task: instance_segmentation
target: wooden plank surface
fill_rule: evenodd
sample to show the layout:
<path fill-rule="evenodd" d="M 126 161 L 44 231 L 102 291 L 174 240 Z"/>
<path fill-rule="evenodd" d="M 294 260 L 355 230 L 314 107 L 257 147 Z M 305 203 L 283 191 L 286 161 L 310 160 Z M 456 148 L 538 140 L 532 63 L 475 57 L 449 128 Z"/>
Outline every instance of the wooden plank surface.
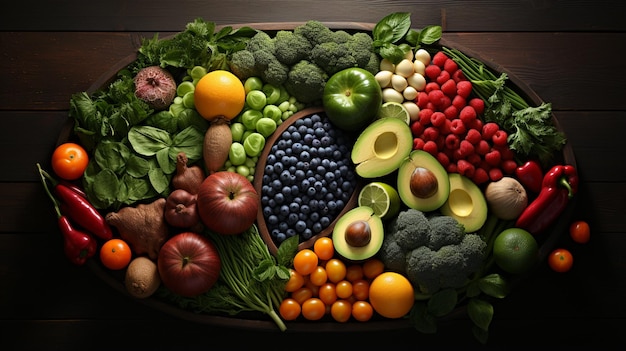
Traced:
<path fill-rule="evenodd" d="M 414 27 L 441 23 L 445 39 L 478 53 L 481 57 L 507 69 L 553 106 L 554 113 L 573 148 L 582 181 L 574 217 L 587 220 L 592 226 L 592 241 L 586 245 L 573 244 L 564 232 L 557 245 L 572 248 L 576 261 L 573 271 L 557 275 L 544 265 L 502 301 L 496 301 L 489 345 L 496 349 L 542 345 L 597 346 L 623 344 L 623 328 L 626 324 L 626 263 L 623 253 L 626 248 L 626 171 L 621 143 L 626 125 L 626 73 L 621 67 L 626 45 L 626 5 L 617 1 L 415 1 L 404 0 L 336 1 L 219 1 L 169 0 L 49 1 L 23 0 L 0 12 L 0 122 L 0 165 L 0 350 L 60 350 L 109 349 L 120 335 L 130 340 L 127 348 L 152 349 L 206 349 L 224 341 L 233 348 L 266 346 L 278 349 L 293 348 L 352 328 L 337 325 L 311 332 L 272 332 L 206 325 L 173 317 L 121 294 L 86 267 L 75 267 L 64 258 L 51 204 L 42 189 L 34 166 L 38 162 L 49 169 L 49 158 L 65 124 L 71 94 L 87 90 L 138 48 L 145 37 L 173 35 L 198 16 L 222 25 L 267 22 L 288 23 L 316 19 L 333 22 L 373 23 L 393 11 L 411 11 Z M 444 322 L 436 335 L 424 335 L 410 329 L 368 331 L 367 336 L 349 331 L 340 334 L 335 346 L 367 347 L 377 340 L 404 349 L 427 346 L 448 347 L 478 347 L 466 317 Z"/>

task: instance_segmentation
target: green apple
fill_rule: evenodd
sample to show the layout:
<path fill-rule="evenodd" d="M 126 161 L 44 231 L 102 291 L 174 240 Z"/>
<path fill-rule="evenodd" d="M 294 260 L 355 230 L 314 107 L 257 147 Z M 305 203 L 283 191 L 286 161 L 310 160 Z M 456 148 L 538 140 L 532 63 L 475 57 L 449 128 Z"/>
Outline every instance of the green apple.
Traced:
<path fill-rule="evenodd" d="M 352 132 L 361 130 L 375 119 L 382 103 L 382 91 L 380 86 L 372 73 L 361 68 L 353 67 L 345 69 L 334 74 L 329 78 L 325 86 L 323 94 L 323 106 L 328 117 L 333 124 L 340 129 Z"/>

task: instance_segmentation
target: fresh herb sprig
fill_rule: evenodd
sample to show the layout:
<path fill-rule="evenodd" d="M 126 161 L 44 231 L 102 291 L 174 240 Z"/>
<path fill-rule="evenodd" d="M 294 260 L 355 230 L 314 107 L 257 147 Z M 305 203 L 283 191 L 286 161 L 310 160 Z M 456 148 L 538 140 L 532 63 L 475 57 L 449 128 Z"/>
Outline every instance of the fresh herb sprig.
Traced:
<path fill-rule="evenodd" d="M 442 36 L 442 27 L 435 25 L 427 26 L 419 30 L 411 29 L 410 13 L 404 12 L 396 12 L 386 16 L 377 22 L 372 32 L 374 51 L 382 57 L 395 64 L 399 63 L 406 55 L 411 50 L 419 49 L 423 45 L 429 45 L 438 41 Z"/>

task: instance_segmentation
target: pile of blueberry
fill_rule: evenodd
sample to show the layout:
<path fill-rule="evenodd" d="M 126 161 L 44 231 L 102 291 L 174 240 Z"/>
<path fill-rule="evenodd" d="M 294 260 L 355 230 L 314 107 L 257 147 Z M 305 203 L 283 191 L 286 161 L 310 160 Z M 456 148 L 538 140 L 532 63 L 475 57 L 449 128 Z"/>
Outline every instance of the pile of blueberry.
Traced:
<path fill-rule="evenodd" d="M 300 241 L 306 241 L 326 228 L 332 223 L 348 202 L 356 188 L 357 178 L 350 156 L 353 140 L 347 135 L 333 126 L 325 114 L 319 113 L 300 118 L 284 130 L 272 146 L 267 158 L 262 180 L 261 197 L 261 204 L 266 225 L 272 238 L 277 245 L 287 238 L 298 234 Z"/>

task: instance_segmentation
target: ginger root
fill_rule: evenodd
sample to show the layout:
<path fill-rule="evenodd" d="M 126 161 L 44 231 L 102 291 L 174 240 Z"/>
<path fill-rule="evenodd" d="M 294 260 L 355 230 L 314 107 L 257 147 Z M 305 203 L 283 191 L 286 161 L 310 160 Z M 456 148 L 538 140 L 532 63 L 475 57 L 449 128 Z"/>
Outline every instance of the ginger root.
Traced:
<path fill-rule="evenodd" d="M 128 206 L 122 208 L 116 212 L 110 212 L 106 214 L 105 218 L 108 224 L 116 228 L 119 233 L 121 238 L 127 242 L 136 255 L 140 255 L 147 254 L 151 259 L 156 260 L 161 247 L 167 240 L 169 236 L 169 228 L 164 216 L 166 200 L 165 198 L 159 198 L 151 203 L 145 204 L 140 204 L 135 207 Z"/>

